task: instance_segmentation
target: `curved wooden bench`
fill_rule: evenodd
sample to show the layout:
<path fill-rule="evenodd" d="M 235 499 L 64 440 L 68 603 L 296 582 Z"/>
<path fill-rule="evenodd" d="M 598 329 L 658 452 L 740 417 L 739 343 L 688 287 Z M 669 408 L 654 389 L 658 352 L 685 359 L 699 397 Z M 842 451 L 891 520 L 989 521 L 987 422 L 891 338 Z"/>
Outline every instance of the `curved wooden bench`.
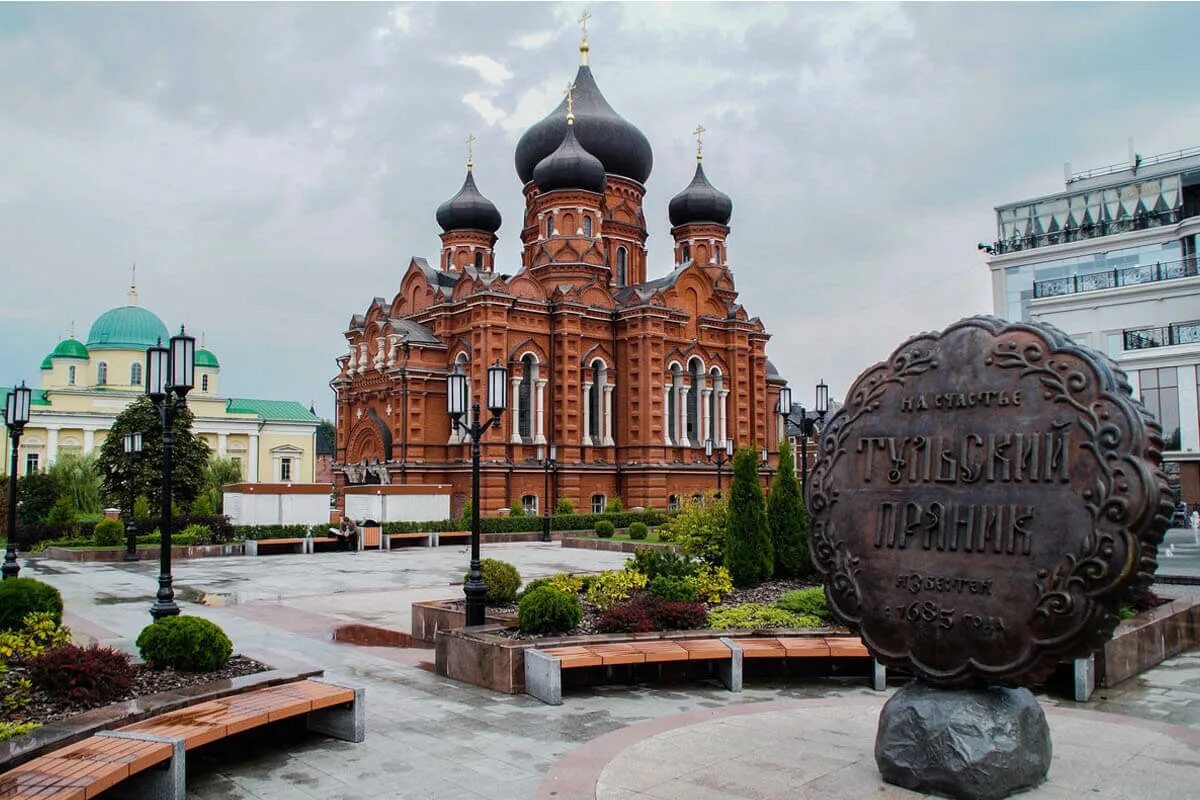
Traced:
<path fill-rule="evenodd" d="M 431 532 L 409 532 L 407 533 L 400 533 L 384 534 L 382 537 L 383 545 L 383 549 L 388 550 L 392 549 L 392 542 L 409 540 L 414 541 L 424 540 L 424 545 L 428 547 L 435 547 L 438 534 Z"/>
<path fill-rule="evenodd" d="M 245 554 L 255 556 L 259 555 L 259 546 L 288 546 L 296 553 L 302 553 L 307 552 L 306 538 L 276 538 L 272 539 L 263 539 L 255 540 L 247 539 L 245 543 Z"/>
<path fill-rule="evenodd" d="M 445 544 L 460 542 L 469 542 L 472 535 L 470 531 L 454 531 L 450 532 L 439 532 L 435 534 L 434 544 L 438 546 Z"/>
<path fill-rule="evenodd" d="M 230 696 L 169 712 L 111 731 L 103 731 L 28 762 L 0 776 L 0 800 L 87 800 L 123 782 L 131 797 L 185 800 L 185 752 L 252 728 L 305 713 L 310 731 L 357 743 L 365 739 L 363 690 L 310 679 Z"/>
<path fill-rule="evenodd" d="M 781 636 L 777 637 L 723 637 L 692 639 L 637 640 L 626 642 L 587 643 L 526 649 L 524 655 L 526 693 L 550 704 L 557 705 L 562 703 L 562 670 L 637 664 L 660 664 L 676 661 L 708 662 L 721 682 L 732 692 L 742 691 L 743 659 L 871 658 L 869 653 L 858 637 L 848 636 L 838 637 Z M 886 670 L 877 662 L 873 662 L 872 686 L 878 691 L 886 688 Z"/>

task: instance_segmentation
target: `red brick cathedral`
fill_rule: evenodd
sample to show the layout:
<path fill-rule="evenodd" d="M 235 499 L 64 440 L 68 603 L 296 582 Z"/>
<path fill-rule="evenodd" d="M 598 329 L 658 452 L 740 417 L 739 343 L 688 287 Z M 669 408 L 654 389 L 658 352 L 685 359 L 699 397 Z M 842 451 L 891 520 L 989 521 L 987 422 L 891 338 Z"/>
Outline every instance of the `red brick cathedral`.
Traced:
<path fill-rule="evenodd" d="M 392 300 L 377 296 L 363 314 L 354 314 L 345 335 L 350 347 L 332 384 L 337 394 L 337 484 L 370 482 L 454 485 L 452 512 L 458 514 L 471 490 L 470 445 L 451 425 L 446 409 L 447 374 L 457 368 L 469 376 L 471 399 L 486 408 L 486 368 L 498 361 L 509 369 L 508 404 L 500 423 L 483 438 L 481 513 L 492 514 L 518 503 L 537 513 L 566 497 L 584 514 L 619 496 L 626 507 L 665 508 L 717 486 L 717 466 L 705 457 L 705 440 L 767 450 L 773 464 L 780 430 L 776 408 L 781 379 L 765 356 L 765 326 L 738 303 L 727 241 L 733 201 L 710 184 L 699 162 L 692 182 L 669 202 L 674 269 L 651 280 L 647 274 L 647 233 L 643 200 L 654 157 L 645 134 L 613 111 L 588 68 L 586 41 L 573 89 L 555 111 L 523 133 L 514 155 L 525 198 L 521 264 L 502 275 L 493 255 L 502 216 L 476 187 L 470 161 L 462 188 L 436 211 L 443 246 L 435 264 L 413 257 Z M 547 499 L 541 461 L 552 445 L 558 455 Z"/>

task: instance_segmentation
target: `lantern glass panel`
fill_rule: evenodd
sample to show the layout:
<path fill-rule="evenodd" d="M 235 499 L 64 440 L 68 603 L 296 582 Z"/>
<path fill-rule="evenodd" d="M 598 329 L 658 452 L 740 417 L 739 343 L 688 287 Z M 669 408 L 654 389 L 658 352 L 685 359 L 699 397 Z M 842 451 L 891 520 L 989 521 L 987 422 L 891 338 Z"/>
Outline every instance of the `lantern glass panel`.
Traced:
<path fill-rule="evenodd" d="M 789 387 L 784 387 L 780 390 L 779 397 L 779 412 L 784 415 L 790 414 L 792 406 L 791 391 Z"/>
<path fill-rule="evenodd" d="M 713 454 L 713 443 L 712 439 L 705 439 L 705 455 L 710 458 Z"/>
<path fill-rule="evenodd" d="M 829 389 L 823 380 L 816 385 L 816 409 L 817 413 L 822 415 L 828 412 L 829 406 Z"/>
<path fill-rule="evenodd" d="M 727 456 L 732 456 L 734 449 L 734 443 L 731 437 L 726 440 L 725 452 Z"/>
<path fill-rule="evenodd" d="M 556 445 L 550 445 L 550 454 L 549 456 L 552 463 L 556 461 L 557 457 L 557 449 Z"/>
<path fill-rule="evenodd" d="M 186 394 L 194 385 L 195 338 L 187 335 L 181 325 L 180 334 L 172 337 L 170 342 L 171 352 L 170 364 L 171 368 L 170 384 L 169 388 L 180 390 L 180 394 Z"/>
<path fill-rule="evenodd" d="M 14 390 L 15 417 L 13 421 L 17 424 L 22 425 L 29 422 L 31 397 L 32 391 L 23 384 Z"/>
<path fill-rule="evenodd" d="M 497 361 L 488 370 L 488 409 L 497 417 L 507 406 L 507 378 L 508 370 Z"/>
<path fill-rule="evenodd" d="M 447 377 L 447 413 L 453 417 L 460 416 L 466 413 L 467 381 L 466 376 L 457 370 Z"/>
<path fill-rule="evenodd" d="M 145 385 L 146 393 L 152 397 L 162 397 L 166 393 L 169 352 L 166 348 L 159 346 L 147 348 L 146 373 L 146 380 Z"/>

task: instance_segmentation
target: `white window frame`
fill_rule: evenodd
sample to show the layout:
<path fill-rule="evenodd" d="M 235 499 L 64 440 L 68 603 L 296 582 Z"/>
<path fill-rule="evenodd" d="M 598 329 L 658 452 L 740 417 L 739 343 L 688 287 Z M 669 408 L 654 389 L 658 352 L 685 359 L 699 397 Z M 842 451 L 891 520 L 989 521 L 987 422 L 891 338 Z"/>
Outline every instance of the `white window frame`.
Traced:
<path fill-rule="evenodd" d="M 522 506 L 527 516 L 535 516 L 539 515 L 539 499 L 537 494 L 526 494 L 521 497 Z"/>
<path fill-rule="evenodd" d="M 592 514 L 600 514 L 604 513 L 608 503 L 608 498 L 606 494 L 595 493 L 591 497 L 591 504 Z M 598 498 L 600 502 L 596 502 Z"/>

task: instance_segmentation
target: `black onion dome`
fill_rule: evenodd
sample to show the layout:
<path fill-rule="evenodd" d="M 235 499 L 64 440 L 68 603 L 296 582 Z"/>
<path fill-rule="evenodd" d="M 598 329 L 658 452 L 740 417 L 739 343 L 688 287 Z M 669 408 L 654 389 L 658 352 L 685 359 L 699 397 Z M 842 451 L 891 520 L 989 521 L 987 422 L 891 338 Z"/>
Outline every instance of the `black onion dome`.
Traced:
<path fill-rule="evenodd" d="M 600 160 L 585 149 L 576 138 L 573 125 L 567 125 L 565 133 L 557 149 L 548 155 L 537 164 L 533 172 L 533 179 L 540 191 L 544 193 L 560 189 L 579 189 L 598 193 L 603 191 L 605 180 L 605 169 Z"/>
<path fill-rule="evenodd" d="M 671 199 L 669 206 L 669 217 L 672 225 L 677 226 L 697 222 L 712 222 L 727 226 L 732 214 L 732 201 L 729 196 L 718 190 L 709 183 L 703 170 L 702 164 L 698 163 L 695 175 L 688 187 Z"/>
<path fill-rule="evenodd" d="M 469 169 L 465 181 L 457 194 L 439 206 L 436 212 L 436 220 L 444 232 L 466 229 L 482 230 L 494 234 L 501 226 L 501 216 L 496 206 L 479 192 L 474 181 L 472 173 Z"/>
<path fill-rule="evenodd" d="M 644 184 L 651 171 L 653 159 L 650 143 L 642 132 L 615 112 L 601 93 L 587 65 L 581 65 L 575 78 L 573 95 L 576 135 L 584 148 L 601 162 L 607 173 L 623 176 Z M 519 140 L 514 158 L 520 180 L 525 183 L 532 179 L 536 166 L 562 143 L 566 126 L 566 102 L 565 98 L 551 114 L 528 129 Z"/>

